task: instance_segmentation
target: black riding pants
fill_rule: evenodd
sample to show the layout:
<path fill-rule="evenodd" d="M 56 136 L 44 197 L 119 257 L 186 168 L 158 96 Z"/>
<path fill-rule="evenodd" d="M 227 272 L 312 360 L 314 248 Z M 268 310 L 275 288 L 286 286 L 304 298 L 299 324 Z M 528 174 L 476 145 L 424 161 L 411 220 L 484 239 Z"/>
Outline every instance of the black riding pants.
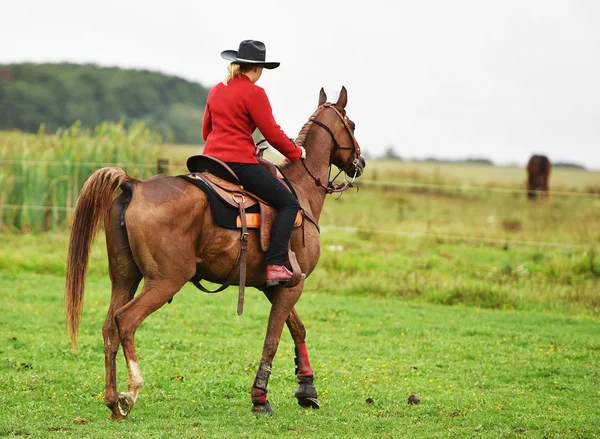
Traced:
<path fill-rule="evenodd" d="M 265 263 L 269 265 L 284 265 L 286 261 L 287 249 L 297 213 L 300 207 L 298 201 L 288 188 L 275 176 L 263 166 L 259 164 L 237 163 L 228 162 L 228 164 L 236 174 L 245 189 L 257 195 L 277 210 L 271 233 L 271 243 L 265 255 Z"/>

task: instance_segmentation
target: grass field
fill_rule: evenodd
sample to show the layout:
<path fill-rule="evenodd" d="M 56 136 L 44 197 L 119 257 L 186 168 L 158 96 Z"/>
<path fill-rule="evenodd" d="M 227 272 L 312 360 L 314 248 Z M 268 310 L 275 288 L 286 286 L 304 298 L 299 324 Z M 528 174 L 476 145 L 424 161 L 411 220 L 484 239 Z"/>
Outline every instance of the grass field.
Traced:
<path fill-rule="evenodd" d="M 298 309 L 308 328 L 308 342 L 323 409 L 308 412 L 295 405 L 292 342 L 285 332 L 271 379 L 270 398 L 277 412 L 271 420 L 256 419 L 250 414 L 248 392 L 260 354 L 268 308 L 266 300 L 253 290 L 248 293 L 244 317 L 235 316 L 236 289 L 211 297 L 188 287 L 143 324 L 137 335 L 140 359 L 147 383 L 129 421 L 119 423 L 109 422 L 103 402 L 103 356 L 100 330 L 110 298 L 103 243 L 99 242 L 93 250 L 79 354 L 71 354 L 62 315 L 62 273 L 66 244 L 66 235 L 8 236 L 0 253 L 0 298 L 3 304 L 0 357 L 0 434 L 7 436 L 54 437 L 61 435 L 81 437 L 446 437 L 600 437 L 598 398 L 600 394 L 597 278 L 590 273 L 570 274 L 568 263 L 576 257 L 560 250 L 544 254 L 535 249 L 505 250 L 501 247 L 448 244 L 397 237 L 385 243 L 342 233 L 324 233 L 324 251 L 319 268 L 309 280 Z M 126 381 L 125 364 L 118 362 L 121 389 Z M 415 393 L 423 402 L 409 406 L 405 400 Z M 521 265 L 530 267 L 531 275 L 523 275 Z"/>
<path fill-rule="evenodd" d="M 550 197 L 550 203 L 528 203 L 523 194 L 488 191 L 486 187 L 522 188 L 521 170 L 507 177 L 508 168 L 439 166 L 369 162 L 364 180 L 479 186 L 483 189 L 381 186 L 365 183 L 357 194 L 351 190 L 338 200 L 329 197 L 322 218 L 322 257 L 297 307 L 309 333 L 307 341 L 322 409 L 317 411 L 300 409 L 292 395 L 296 388 L 291 337 L 284 331 L 269 387 L 275 416 L 256 418 L 250 414 L 249 390 L 259 361 L 268 312 L 267 300 L 257 291 L 248 291 L 244 316 L 235 316 L 236 288 L 217 295 L 206 295 L 189 286 L 143 323 L 136 336 L 146 385 L 128 421 L 110 422 L 103 402 L 104 376 L 101 328 L 110 298 L 106 258 L 102 238 L 93 248 L 78 355 L 71 353 L 62 311 L 63 275 L 67 244 L 67 233 L 0 234 L 0 437 L 129 437 L 152 438 L 190 437 L 473 438 L 600 438 L 600 255 L 600 200 L 596 197 Z M 600 183 L 600 173 L 558 169 L 551 180 L 564 190 L 591 191 Z M 121 355 L 118 361 L 120 390 L 125 387 L 127 372 Z M 183 160 L 194 147 L 171 150 L 173 162 Z M 417 406 L 406 403 L 412 393 L 422 400 Z"/>
<path fill-rule="evenodd" d="M 295 383 L 291 337 L 285 332 L 275 363 L 270 388 L 270 399 L 277 413 L 271 418 L 256 418 L 250 414 L 248 392 L 260 354 L 268 308 L 266 299 L 256 292 L 249 292 L 244 317 L 235 316 L 235 291 L 209 297 L 187 286 L 173 302 L 148 319 L 137 333 L 139 352 L 146 385 L 128 422 L 109 422 L 103 402 L 103 354 L 100 330 L 109 301 L 107 277 L 93 275 L 89 281 L 79 354 L 70 353 L 62 316 L 61 276 L 22 271 L 17 275 L 0 273 L 0 297 L 3 302 L 0 374 L 0 435 L 35 437 L 287 437 L 434 438 L 438 437 L 535 438 L 594 437 L 600 436 L 600 379 L 598 375 L 600 343 L 597 317 L 531 311 L 489 310 L 459 306 L 444 306 L 357 293 L 315 292 L 315 279 L 297 306 L 308 328 L 308 341 L 322 406 L 320 411 L 300 409 L 293 398 Z M 118 363 L 121 388 L 127 380 L 124 365 Z M 421 399 L 420 405 L 407 405 L 407 398 L 413 393 Z"/>

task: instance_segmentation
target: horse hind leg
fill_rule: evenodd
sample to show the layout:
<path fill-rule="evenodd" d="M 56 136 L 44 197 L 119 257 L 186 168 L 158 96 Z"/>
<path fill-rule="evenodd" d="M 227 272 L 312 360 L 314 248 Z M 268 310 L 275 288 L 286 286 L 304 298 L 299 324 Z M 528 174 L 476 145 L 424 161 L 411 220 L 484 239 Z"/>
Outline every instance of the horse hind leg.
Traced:
<path fill-rule="evenodd" d="M 115 312 L 132 300 L 143 275 L 135 263 L 128 241 L 127 233 L 121 222 L 122 213 L 125 206 L 125 201 L 123 197 L 118 197 L 105 226 L 106 233 L 110 276 L 112 286 L 111 301 L 105 322 L 102 329 L 104 342 L 105 368 L 105 377 L 106 381 L 104 401 L 107 407 L 111 410 L 113 419 L 122 419 L 123 417 L 118 409 L 118 401 L 116 369 L 116 358 L 120 345 L 120 340 L 115 319 Z"/>
<path fill-rule="evenodd" d="M 107 407 L 111 410 L 113 419 L 120 419 L 123 417 L 118 409 L 118 401 L 116 369 L 116 358 L 120 345 L 120 339 L 115 319 L 115 312 L 131 301 L 136 291 L 142 275 L 136 276 L 137 273 L 131 273 L 129 277 L 113 276 L 111 303 L 106 319 L 102 329 L 104 340 L 105 368 L 106 384 L 104 401 Z"/>
<path fill-rule="evenodd" d="M 129 374 L 128 392 L 118 394 L 115 417 L 119 419 L 126 418 L 133 408 L 144 382 L 139 363 L 134 341 L 135 332 L 146 317 L 161 307 L 178 292 L 188 280 L 175 281 L 167 277 L 159 279 L 145 279 L 144 287 L 136 297 L 124 306 L 115 312 L 115 319 Z"/>

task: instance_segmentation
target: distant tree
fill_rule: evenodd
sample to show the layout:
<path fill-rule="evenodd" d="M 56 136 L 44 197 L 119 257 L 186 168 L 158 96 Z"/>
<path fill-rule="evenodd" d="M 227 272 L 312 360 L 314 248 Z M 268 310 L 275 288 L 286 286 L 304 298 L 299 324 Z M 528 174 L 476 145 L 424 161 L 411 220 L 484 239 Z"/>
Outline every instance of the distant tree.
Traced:
<path fill-rule="evenodd" d="M 586 168 L 582 165 L 574 163 L 568 162 L 557 162 L 552 164 L 553 167 L 566 168 L 585 170 Z"/>
<path fill-rule="evenodd" d="M 463 163 L 472 164 L 487 165 L 496 166 L 491 160 L 484 158 L 473 158 L 457 159 L 441 158 L 432 156 L 428 156 L 419 161 L 437 163 Z"/>
<path fill-rule="evenodd" d="M 84 128 L 98 125 L 104 121 L 128 121 L 145 120 L 151 128 L 159 131 L 174 143 L 201 143 L 201 122 L 208 92 L 207 88 L 184 79 L 151 71 L 101 67 L 91 64 L 23 64 L 0 65 L 0 129 L 16 129 L 28 132 L 36 132 L 43 123 L 49 131 L 68 126 L 79 120 Z"/>
<path fill-rule="evenodd" d="M 396 152 L 394 146 L 390 145 L 385 150 L 382 156 L 383 159 L 390 160 L 402 160 L 402 159 Z"/>
<path fill-rule="evenodd" d="M 476 164 L 485 165 L 489 165 L 494 166 L 494 164 L 491 160 L 483 158 L 468 158 L 463 161 L 466 163 Z"/>

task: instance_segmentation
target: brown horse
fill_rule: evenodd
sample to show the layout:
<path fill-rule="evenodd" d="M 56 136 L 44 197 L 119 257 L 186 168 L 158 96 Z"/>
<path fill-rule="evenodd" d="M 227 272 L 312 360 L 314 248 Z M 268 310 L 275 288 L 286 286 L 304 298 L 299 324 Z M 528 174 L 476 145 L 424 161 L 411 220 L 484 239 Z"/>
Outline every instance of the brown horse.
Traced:
<path fill-rule="evenodd" d="M 533 155 L 530 159 L 527 166 L 528 179 L 527 182 L 527 195 L 529 200 L 535 200 L 537 195 L 537 191 L 542 191 L 542 198 L 546 200 L 548 199 L 548 183 L 551 166 L 549 159 L 543 155 Z"/>
<path fill-rule="evenodd" d="M 95 172 L 85 183 L 76 206 L 70 238 L 66 276 L 65 303 L 68 329 L 73 349 L 77 350 L 77 336 L 82 312 L 84 287 L 91 244 L 100 227 L 100 219 L 104 218 L 112 293 L 107 317 L 103 327 L 106 385 L 104 398 L 113 419 L 125 419 L 132 409 L 143 385 L 143 380 L 134 341 L 135 332 L 143 320 L 166 303 L 193 277 L 221 284 L 227 279 L 239 253 L 240 236 L 238 231 L 222 228 L 215 223 L 206 194 L 181 178 L 159 175 L 142 181 L 131 178 L 122 169 L 104 168 Z M 296 142 L 306 147 L 307 159 L 291 164 L 285 161 L 281 167 L 296 192 L 301 206 L 315 223 L 306 220 L 303 229 L 295 229 L 290 241 L 303 273 L 311 275 L 320 256 L 318 221 L 325 201 L 325 195 L 344 187 L 326 184 L 332 163 L 354 178 L 362 174 L 365 164 L 353 133 L 355 124 L 346 117 L 347 91 L 344 87 L 336 104 L 328 103 L 325 93 L 321 88 L 318 108 L 301 130 Z M 267 388 L 272 362 L 277 350 L 284 323 L 288 326 L 295 344 L 299 388 L 295 394 L 300 406 L 318 408 L 319 404 L 305 342 L 306 330 L 294 307 L 303 291 L 304 280 L 293 288 L 265 287 L 265 267 L 258 232 L 252 229 L 249 239 L 246 284 L 261 289 L 272 304 L 260 362 L 251 391 L 252 412 L 273 413 L 267 398 Z M 118 393 L 116 379 L 116 356 L 120 345 L 123 349 L 129 374 L 127 393 Z M 143 288 L 136 296 L 136 291 L 143 278 Z M 115 192 L 120 188 L 123 192 L 115 198 Z"/>

